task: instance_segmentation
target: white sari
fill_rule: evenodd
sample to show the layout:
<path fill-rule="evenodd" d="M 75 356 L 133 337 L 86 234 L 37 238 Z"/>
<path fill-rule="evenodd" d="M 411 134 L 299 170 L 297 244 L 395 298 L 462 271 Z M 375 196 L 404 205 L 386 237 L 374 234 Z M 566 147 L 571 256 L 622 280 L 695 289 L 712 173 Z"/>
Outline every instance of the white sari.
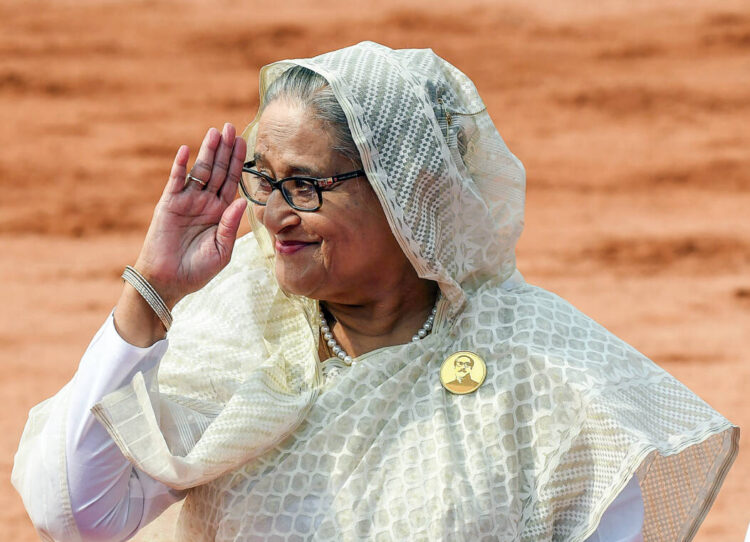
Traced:
<path fill-rule="evenodd" d="M 239 243 L 232 264 L 203 289 L 179 303 L 156 385 L 148 390 L 141 375 L 97 405 L 95 413 L 126 456 L 142 471 L 176 489 L 190 488 L 178 525 L 179 541 L 284 540 L 583 540 L 593 532 L 602 514 L 634 474 L 639 480 L 645 507 L 644 540 L 690 540 L 706 514 L 737 451 L 739 430 L 663 370 L 554 294 L 525 283 L 515 268 L 514 246 L 523 226 L 524 168 L 503 143 L 470 79 L 428 50 L 393 50 L 371 43 L 364 43 L 312 59 L 280 62 L 262 69 L 260 96 L 279 73 L 297 63 L 326 77 L 345 111 L 365 169 L 399 243 L 421 277 L 439 282 L 442 294 L 432 334 L 418 342 L 379 349 L 359 357 L 359 363 L 329 382 L 322 378 L 318 356 L 317 302 L 284 294 L 275 282 L 268 234 L 259 223 L 252 226 L 256 234 Z M 472 395 L 451 395 L 440 385 L 439 370 L 444 359 L 461 349 L 477 353 L 487 364 L 487 381 Z M 49 417 L 65 411 L 65 392 L 33 411 L 16 459 L 14 482 L 24 496 L 25 459 Z M 244 132 L 253 150 L 255 122 Z M 64 476 L 49 491 L 66 491 Z"/>

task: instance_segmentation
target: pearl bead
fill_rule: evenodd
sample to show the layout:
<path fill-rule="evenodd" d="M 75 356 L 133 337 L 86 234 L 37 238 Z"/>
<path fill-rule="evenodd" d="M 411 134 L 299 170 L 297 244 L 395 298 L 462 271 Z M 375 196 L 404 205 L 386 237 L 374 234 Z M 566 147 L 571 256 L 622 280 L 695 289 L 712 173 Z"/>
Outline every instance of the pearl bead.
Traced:
<path fill-rule="evenodd" d="M 320 311 L 320 329 L 323 337 L 333 354 L 343 361 L 346 365 L 351 366 L 358 362 L 345 352 L 345 351 L 337 342 L 326 319 L 323 311 Z M 424 324 L 412 338 L 412 342 L 418 342 L 427 336 L 433 327 L 435 316 L 437 312 L 437 301 Z M 328 377 L 332 377 L 338 374 L 340 370 L 336 369 L 326 373 Z"/>

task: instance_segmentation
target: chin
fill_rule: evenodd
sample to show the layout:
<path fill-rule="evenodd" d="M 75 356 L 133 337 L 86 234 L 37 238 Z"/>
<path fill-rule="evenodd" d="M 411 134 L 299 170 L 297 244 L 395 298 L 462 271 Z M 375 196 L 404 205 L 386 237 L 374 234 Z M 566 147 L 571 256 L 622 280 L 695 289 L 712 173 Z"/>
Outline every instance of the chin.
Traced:
<path fill-rule="evenodd" d="M 289 294 L 303 296 L 319 300 L 320 287 L 325 283 L 327 276 L 324 268 L 315 259 L 305 258 L 299 258 L 299 256 L 308 256 L 299 253 L 289 257 L 276 255 L 274 271 L 275 277 L 282 290 Z"/>
<path fill-rule="evenodd" d="M 277 271 L 275 274 L 277 282 L 283 291 L 289 294 L 313 298 L 318 298 L 313 294 L 316 291 L 315 282 L 310 280 L 305 280 L 305 277 L 296 276 L 290 277 L 285 273 Z"/>

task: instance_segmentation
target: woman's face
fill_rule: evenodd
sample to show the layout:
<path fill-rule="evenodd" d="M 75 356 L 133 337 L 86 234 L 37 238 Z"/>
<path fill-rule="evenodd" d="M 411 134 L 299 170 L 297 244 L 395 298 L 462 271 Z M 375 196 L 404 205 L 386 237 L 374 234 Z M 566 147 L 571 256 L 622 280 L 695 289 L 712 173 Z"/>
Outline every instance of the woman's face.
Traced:
<path fill-rule="evenodd" d="M 276 279 L 286 292 L 337 303 L 360 304 L 377 299 L 385 288 L 397 288 L 399 284 L 410 284 L 405 275 L 416 273 L 392 234 L 380 204 L 365 176 L 335 184 L 330 190 L 323 191 L 323 204 L 317 212 L 301 212 L 293 209 L 287 204 L 279 190 L 274 190 L 266 206 L 252 205 L 256 219 L 266 227 L 274 244 Z M 254 154 L 257 169 L 277 179 L 297 175 L 324 177 L 350 172 L 360 167 L 331 149 L 332 141 L 324 126 L 301 105 L 293 101 L 278 98 L 266 107 L 259 121 Z"/>

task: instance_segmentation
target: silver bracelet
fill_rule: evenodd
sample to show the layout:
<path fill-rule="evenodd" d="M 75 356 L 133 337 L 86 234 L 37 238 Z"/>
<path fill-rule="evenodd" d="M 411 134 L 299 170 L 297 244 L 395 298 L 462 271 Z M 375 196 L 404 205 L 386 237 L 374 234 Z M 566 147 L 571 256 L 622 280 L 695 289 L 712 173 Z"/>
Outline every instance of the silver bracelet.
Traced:
<path fill-rule="evenodd" d="M 173 320 L 170 312 L 163 300 L 147 280 L 132 266 L 127 265 L 122 275 L 123 279 L 133 286 L 154 311 L 161 321 L 168 332 L 170 328 Z"/>

